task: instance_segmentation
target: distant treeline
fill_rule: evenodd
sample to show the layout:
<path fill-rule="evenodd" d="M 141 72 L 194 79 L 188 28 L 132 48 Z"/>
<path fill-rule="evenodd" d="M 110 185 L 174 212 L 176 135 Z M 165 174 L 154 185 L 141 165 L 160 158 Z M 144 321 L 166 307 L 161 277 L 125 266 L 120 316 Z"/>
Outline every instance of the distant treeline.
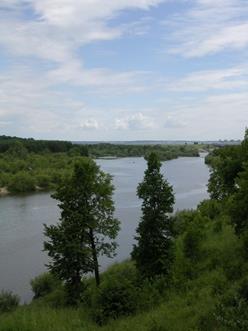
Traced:
<path fill-rule="evenodd" d="M 180 156 L 199 156 L 200 145 L 119 145 L 104 143 L 89 145 L 74 144 L 67 141 L 35 140 L 31 138 L 27 139 L 7 136 L 0 136 L 0 194 L 13 193 L 22 193 L 43 190 L 53 190 L 62 179 L 70 175 L 75 161 L 82 157 L 100 158 L 101 157 L 147 157 L 152 151 L 156 152 L 162 161 L 174 159 Z"/>
<path fill-rule="evenodd" d="M 98 144 L 87 145 L 88 151 L 90 156 L 95 157 L 103 157 L 107 156 L 118 157 L 145 157 L 151 153 L 152 151 L 157 153 L 159 155 L 160 159 L 164 161 L 174 159 L 180 156 L 199 156 L 199 151 L 200 145 L 158 145 L 160 144 L 154 145 L 128 145 L 104 143 L 100 143 Z"/>
<path fill-rule="evenodd" d="M 148 155 L 153 151 L 159 154 L 161 160 L 169 160 L 174 159 L 180 156 L 199 156 L 199 151 L 200 145 L 158 145 L 160 144 L 152 145 L 129 145 L 105 143 L 91 144 L 76 144 L 68 141 L 48 140 L 36 140 L 32 138 L 23 138 L 7 136 L 0 136 L 0 153 L 18 151 L 20 147 L 25 148 L 27 153 L 69 153 L 82 156 L 90 156 L 94 158 L 110 156 L 111 157 L 144 157 Z"/>
<path fill-rule="evenodd" d="M 4 136 L 0 136 L 0 153 L 3 153 L 8 151 L 13 148 L 18 144 L 22 143 L 22 146 L 26 148 L 28 152 L 33 153 L 40 153 L 44 152 L 59 153 L 68 152 L 75 146 L 70 142 L 66 141 L 48 140 L 36 140 L 32 138 L 27 138 L 29 139 L 16 137 L 7 136 L 3 135 Z M 86 146 L 79 146 L 76 148 L 81 148 Z"/>

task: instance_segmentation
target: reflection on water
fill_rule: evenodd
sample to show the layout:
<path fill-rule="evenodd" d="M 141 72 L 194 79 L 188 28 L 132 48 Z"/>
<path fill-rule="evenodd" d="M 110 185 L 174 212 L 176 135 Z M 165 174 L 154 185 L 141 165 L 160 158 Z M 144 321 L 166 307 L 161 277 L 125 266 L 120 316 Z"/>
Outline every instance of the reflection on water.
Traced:
<path fill-rule="evenodd" d="M 48 193 L 40 193 L 32 195 L 17 197 L 6 197 L 0 199 L 0 289 L 11 290 L 21 296 L 24 301 L 29 301 L 32 295 L 29 283 L 31 279 L 46 270 L 44 266 L 47 260 L 46 254 L 42 252 L 43 239 L 43 223 L 50 224 L 56 223 L 59 217 L 59 211 L 56 205 L 56 201 L 50 198 Z M 116 216 L 121 220 L 121 230 L 118 239 L 119 246 L 117 256 L 114 261 L 119 261 L 128 257 L 132 248 L 134 235 L 140 215 L 140 206 L 141 202 L 136 198 L 136 188 L 138 183 L 142 180 L 146 164 L 143 158 L 123 158 L 125 159 L 107 160 L 98 160 L 97 162 L 103 170 L 113 175 L 113 181 L 116 188 L 114 196 L 116 208 Z M 175 210 L 180 209 L 195 208 L 199 202 L 207 197 L 206 185 L 209 177 L 209 172 L 203 158 L 190 158 L 181 158 L 163 163 L 162 168 L 162 172 L 173 186 L 176 197 Z M 102 258 L 100 261 L 102 269 L 107 267 L 113 260 Z"/>

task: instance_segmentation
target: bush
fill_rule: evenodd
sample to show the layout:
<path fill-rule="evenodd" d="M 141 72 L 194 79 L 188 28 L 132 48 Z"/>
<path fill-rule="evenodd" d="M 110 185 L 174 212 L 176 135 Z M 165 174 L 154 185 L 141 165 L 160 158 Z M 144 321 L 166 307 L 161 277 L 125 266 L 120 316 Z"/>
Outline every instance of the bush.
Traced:
<path fill-rule="evenodd" d="M 31 174 L 29 174 L 22 172 L 20 172 L 18 173 L 12 177 L 8 186 L 9 191 L 13 193 L 19 193 L 30 192 L 35 191 L 35 181 Z"/>
<path fill-rule="evenodd" d="M 103 283 L 99 289 L 96 294 L 95 302 L 95 306 L 93 316 L 97 323 L 101 325 L 105 323 L 110 319 L 116 319 L 121 316 L 125 316 L 133 314 L 136 310 L 137 306 L 137 291 L 135 287 L 127 280 L 120 281 L 116 279 L 109 279 Z"/>
<path fill-rule="evenodd" d="M 1 293 L 0 291 L 0 313 L 14 311 L 12 310 L 16 309 L 19 304 L 20 299 L 19 298 L 19 297 L 11 292 L 2 291 Z"/>
<path fill-rule="evenodd" d="M 216 219 L 221 213 L 221 210 L 222 206 L 219 201 L 215 200 L 205 200 L 201 202 L 198 207 L 200 212 L 201 212 L 201 215 L 207 217 L 212 220 Z"/>
<path fill-rule="evenodd" d="M 43 304 L 45 305 L 55 309 L 64 307 L 68 305 L 68 301 L 67 294 L 65 291 L 65 289 L 61 286 L 54 290 L 50 293 L 46 295 L 42 299 L 42 306 Z"/>
<path fill-rule="evenodd" d="M 187 228 L 191 226 L 191 225 L 194 221 L 195 216 L 197 215 L 197 211 L 193 210 L 185 210 L 183 211 L 177 212 L 172 218 L 172 223 L 173 233 L 175 237 L 176 237 L 184 233 L 187 229 Z"/>
<path fill-rule="evenodd" d="M 61 285 L 61 283 L 55 276 L 50 273 L 45 273 L 38 276 L 31 280 L 31 284 L 32 290 L 34 293 L 34 299 L 35 299 L 46 296 L 48 294 L 52 292 L 56 289 Z"/>
<path fill-rule="evenodd" d="M 88 288 L 86 295 L 90 301 L 90 303 L 94 320 L 100 325 L 106 323 L 110 319 L 116 319 L 121 316 L 126 316 L 136 312 L 138 305 L 138 285 L 137 271 L 133 263 L 129 262 L 126 262 L 121 264 L 117 264 L 109 268 L 107 272 L 103 274 L 101 283 L 99 288 L 95 288 L 91 284 Z"/>
<path fill-rule="evenodd" d="M 153 280 L 147 279 L 143 280 L 142 285 L 142 286 L 137 289 L 138 301 L 137 306 L 140 312 L 141 311 L 148 310 L 157 306 L 160 304 L 168 288 L 168 279 L 162 277 L 158 277 L 154 279 L 151 279 Z"/>
<path fill-rule="evenodd" d="M 201 230 L 194 227 L 191 227 L 185 234 L 183 240 L 183 249 L 185 257 L 193 261 L 198 261 L 200 257 L 201 253 L 201 248 L 202 234 Z"/>
<path fill-rule="evenodd" d="M 248 310 L 247 301 L 239 296 L 238 293 L 232 292 L 234 293 L 228 292 L 222 299 L 220 303 L 217 305 L 215 314 L 216 318 L 222 325 L 227 327 L 227 330 L 238 331 L 248 331 Z"/>
<path fill-rule="evenodd" d="M 39 187 L 43 189 L 48 189 L 50 187 L 51 179 L 49 175 L 44 174 L 40 174 L 36 176 L 36 182 Z"/>

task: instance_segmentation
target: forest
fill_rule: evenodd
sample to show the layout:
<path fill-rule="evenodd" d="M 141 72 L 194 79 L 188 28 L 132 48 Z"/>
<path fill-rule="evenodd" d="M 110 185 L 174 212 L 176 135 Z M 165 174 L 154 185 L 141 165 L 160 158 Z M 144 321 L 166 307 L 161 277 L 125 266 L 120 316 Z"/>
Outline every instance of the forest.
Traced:
<path fill-rule="evenodd" d="M 9 193 L 15 194 L 22 193 L 28 193 L 36 191 L 49 191 L 54 189 L 59 182 L 71 174 L 75 161 L 83 156 L 89 156 L 93 158 L 108 157 L 140 157 L 148 155 L 152 151 L 157 152 L 161 160 L 168 160 L 183 156 L 198 156 L 201 145 L 158 145 L 154 146 L 146 145 L 119 145 L 103 143 L 101 144 L 93 144 L 83 145 L 65 141 L 56 141 L 27 139 L 15 137 L 4 136 L 0 136 L 0 196 Z"/>
<path fill-rule="evenodd" d="M 39 331 L 43 330 L 67 331 L 126 330 L 149 331 L 194 331 L 198 330 L 235 331 L 248 330 L 248 129 L 240 146 L 225 147 L 212 151 L 207 160 L 211 170 L 208 187 L 209 199 L 201 202 L 196 210 L 189 210 L 173 213 L 174 198 L 173 189 L 160 172 L 161 162 L 157 152 L 151 152 L 147 157 L 147 166 L 143 180 L 137 187 L 137 194 L 142 202 L 142 215 L 135 234 L 136 242 L 129 260 L 114 265 L 104 272 L 99 274 L 98 256 L 102 254 L 114 256 L 120 223 L 114 216 L 113 187 L 111 177 L 101 171 L 92 159 L 85 157 L 76 160 L 72 168 L 72 172 L 57 185 L 53 196 L 59 203 L 61 217 L 58 224 L 44 227 L 44 249 L 50 258 L 47 272 L 30 281 L 34 296 L 31 304 L 19 306 L 19 299 L 14 293 L 6 292 L 0 293 L 0 331 Z M 88 277 L 89 271 L 94 276 Z"/>

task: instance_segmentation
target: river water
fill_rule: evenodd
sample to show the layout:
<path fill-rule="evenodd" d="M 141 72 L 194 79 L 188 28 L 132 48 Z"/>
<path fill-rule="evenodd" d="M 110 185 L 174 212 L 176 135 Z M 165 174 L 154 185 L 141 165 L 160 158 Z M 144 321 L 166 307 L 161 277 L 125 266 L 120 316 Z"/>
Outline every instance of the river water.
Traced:
<path fill-rule="evenodd" d="M 0 289 L 10 290 L 22 297 L 22 302 L 30 301 L 32 294 L 30 287 L 30 280 L 46 270 L 44 265 L 47 261 L 46 253 L 42 252 L 43 242 L 43 224 L 55 224 L 60 216 L 56 201 L 51 198 L 49 193 L 38 193 L 32 195 L 4 197 L 0 198 Z M 103 170 L 113 175 L 113 182 L 116 188 L 114 196 L 117 216 L 121 222 L 121 230 L 118 237 L 118 247 L 116 259 L 101 258 L 100 262 L 102 269 L 116 261 L 121 261 L 129 257 L 134 241 L 133 237 L 140 217 L 140 209 L 141 203 L 136 196 L 136 186 L 142 180 L 146 166 L 144 158 L 123 158 L 112 160 L 96 160 Z M 178 210 L 195 208 L 199 202 L 208 197 L 206 186 L 209 176 L 209 171 L 203 156 L 198 158 L 194 157 L 180 158 L 163 163 L 161 171 L 173 187 L 176 198 L 174 211 Z"/>

